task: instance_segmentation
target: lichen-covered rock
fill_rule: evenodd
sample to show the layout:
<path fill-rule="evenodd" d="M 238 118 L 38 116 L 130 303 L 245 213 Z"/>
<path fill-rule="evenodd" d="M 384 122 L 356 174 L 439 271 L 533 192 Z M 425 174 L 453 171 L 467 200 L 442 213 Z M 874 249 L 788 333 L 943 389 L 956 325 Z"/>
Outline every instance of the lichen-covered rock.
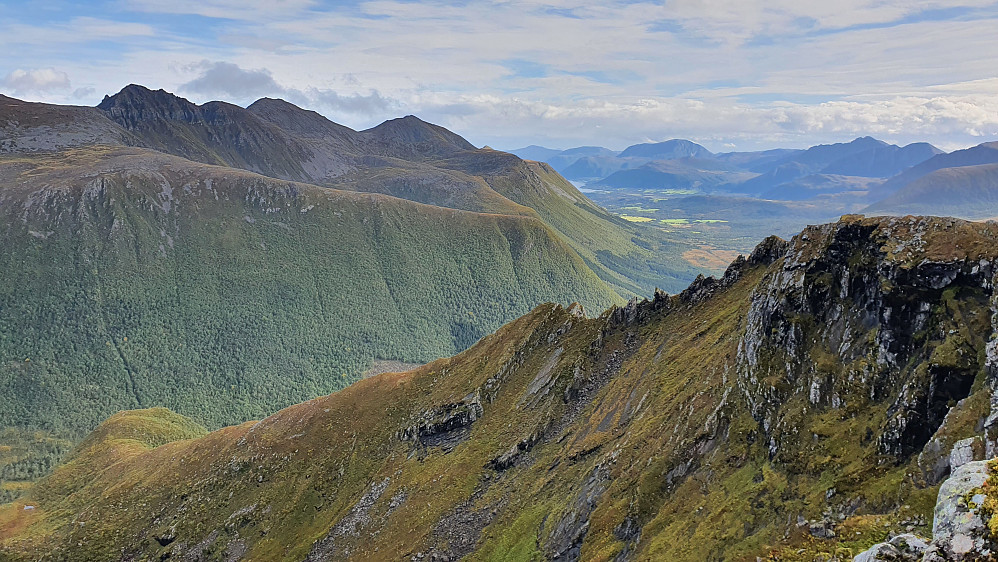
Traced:
<path fill-rule="evenodd" d="M 975 461 L 961 465 L 940 487 L 934 514 L 932 543 L 923 560 L 927 562 L 952 561 L 991 560 L 995 550 L 985 516 L 981 513 L 980 505 L 986 500 L 982 488 L 988 477 L 987 461 Z"/>
<path fill-rule="evenodd" d="M 910 533 L 896 536 L 887 542 L 875 544 L 869 549 L 854 557 L 853 562 L 917 562 L 921 560 L 924 553 L 929 547 L 928 540 Z"/>
<path fill-rule="evenodd" d="M 963 439 L 955 443 L 950 453 L 949 462 L 950 469 L 954 470 L 970 462 L 983 460 L 985 455 L 983 440 L 978 436 Z"/>

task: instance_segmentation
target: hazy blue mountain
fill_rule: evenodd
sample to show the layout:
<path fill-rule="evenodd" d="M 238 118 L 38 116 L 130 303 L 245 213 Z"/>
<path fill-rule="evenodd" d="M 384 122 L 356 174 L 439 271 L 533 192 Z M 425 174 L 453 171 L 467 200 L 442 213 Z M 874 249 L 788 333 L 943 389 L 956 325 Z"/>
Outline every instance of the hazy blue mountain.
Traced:
<path fill-rule="evenodd" d="M 832 164 L 864 152 L 877 150 L 891 145 L 871 137 L 867 136 L 855 139 L 851 142 L 812 146 L 802 152 L 790 155 L 781 160 L 774 162 L 774 168 L 789 163 L 801 164 L 801 169 L 805 169 L 811 172 L 818 172 Z"/>
<path fill-rule="evenodd" d="M 867 178 L 886 178 L 942 153 L 939 149 L 927 143 L 916 143 L 902 147 L 884 142 L 867 136 L 858 138 L 850 142 L 815 146 L 803 151 L 790 153 L 778 159 L 760 159 L 748 162 L 747 167 L 762 174 L 738 186 L 732 186 L 731 191 L 756 195 L 777 193 L 800 193 L 799 186 L 788 186 L 788 189 L 776 190 L 782 185 L 808 176 L 819 175 L 805 182 L 808 186 L 805 192 L 826 194 L 853 190 L 858 183 L 867 185 L 871 183 L 853 179 L 843 180 L 842 177 Z"/>
<path fill-rule="evenodd" d="M 925 214 L 952 216 L 977 220 L 998 218 L 998 163 L 943 168 L 929 173 L 913 180 L 884 199 L 866 208 L 863 212 L 869 214 L 888 214 L 892 215 Z"/>
<path fill-rule="evenodd" d="M 561 150 L 548 148 L 537 145 L 530 145 L 528 146 L 506 151 L 525 160 L 544 161 L 546 162 L 549 157 L 556 155 L 562 152 Z"/>
<path fill-rule="evenodd" d="M 551 165 L 559 173 L 573 164 L 581 158 L 586 157 L 611 158 L 617 156 L 617 152 L 604 147 L 590 146 L 582 146 L 568 149 L 550 157 L 545 161 Z"/>
<path fill-rule="evenodd" d="M 771 150 L 747 152 L 739 152 L 719 153 L 714 155 L 715 159 L 741 167 L 749 171 L 757 172 L 761 172 L 769 170 L 774 162 L 781 161 L 791 155 L 803 152 L 803 149 L 771 149 Z"/>
<path fill-rule="evenodd" d="M 948 168 L 998 163 L 998 142 L 981 143 L 973 147 L 948 153 L 940 154 L 910 168 L 890 179 L 879 187 L 877 193 L 884 197 L 901 189 L 912 182 L 937 170 Z"/>
<path fill-rule="evenodd" d="M 767 172 L 736 185 L 729 186 L 729 191 L 739 193 L 758 195 L 768 191 L 783 183 L 789 182 L 809 174 L 810 170 L 806 165 L 798 162 L 791 161 L 780 165 L 767 171 Z"/>
<path fill-rule="evenodd" d="M 870 189 L 881 183 L 880 179 L 854 176 L 827 174 L 810 174 L 778 185 L 760 195 L 762 199 L 789 201 L 806 201 L 820 196 L 852 194 L 858 199 L 865 200 Z"/>
<path fill-rule="evenodd" d="M 623 158 L 637 157 L 658 160 L 670 160 L 684 158 L 706 158 L 714 155 L 704 147 L 691 141 L 682 139 L 673 139 L 667 141 L 655 143 L 645 143 L 633 145 L 627 148 L 618 155 Z"/>
<path fill-rule="evenodd" d="M 900 147 L 896 145 L 886 145 L 848 155 L 833 162 L 822 169 L 822 173 L 877 178 L 889 178 L 910 167 L 916 165 L 944 152 L 929 143 L 920 142 Z"/>
<path fill-rule="evenodd" d="M 743 181 L 752 175 L 724 163 L 709 159 L 684 158 L 672 160 L 655 160 L 633 169 L 620 170 L 593 184 L 593 186 L 616 189 L 670 189 L 711 191 L 719 186 Z"/>
<path fill-rule="evenodd" d="M 617 157 L 617 152 L 604 147 L 594 146 L 587 146 L 575 147 L 563 150 L 552 149 L 536 145 L 531 145 L 518 149 L 512 150 L 508 152 L 526 160 L 533 160 L 548 163 L 557 171 L 561 173 L 581 159 L 588 158 L 595 158 L 600 159 Z M 610 171 L 600 176 L 579 176 L 589 179 L 593 177 L 603 177 L 621 168 L 609 164 Z M 576 177 L 566 176 L 570 179 L 576 179 Z"/>
<path fill-rule="evenodd" d="M 849 142 L 813 146 L 807 149 L 781 149 L 713 154 L 701 145 L 682 139 L 632 145 L 618 154 L 603 147 L 579 147 L 557 152 L 536 145 L 513 151 L 521 156 L 541 157 L 567 178 L 578 182 L 584 181 L 599 187 L 615 189 L 691 189 L 708 192 L 719 192 L 792 201 L 804 201 L 817 197 L 840 195 L 849 199 L 852 205 L 875 201 L 891 192 L 881 186 L 882 181 L 913 167 L 913 173 L 903 174 L 904 183 L 952 160 L 934 160 L 945 153 L 928 143 L 914 143 L 901 147 L 865 135 Z M 981 149 L 964 156 L 958 156 L 956 162 L 980 163 L 990 162 L 989 151 Z M 897 189 L 902 185 L 901 179 L 885 185 Z M 924 167 L 918 165 L 934 159 L 933 165 Z"/>
<path fill-rule="evenodd" d="M 643 166 L 647 161 L 643 159 L 626 159 L 613 156 L 585 156 L 576 160 L 570 165 L 561 170 L 561 174 L 569 180 L 588 180 L 605 178 L 618 171 Z"/>

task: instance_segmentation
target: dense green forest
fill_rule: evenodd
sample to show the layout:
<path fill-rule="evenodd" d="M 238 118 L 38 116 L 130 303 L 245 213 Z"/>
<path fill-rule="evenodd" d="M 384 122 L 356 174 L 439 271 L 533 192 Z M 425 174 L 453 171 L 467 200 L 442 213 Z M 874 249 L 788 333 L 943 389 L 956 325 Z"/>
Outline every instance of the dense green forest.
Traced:
<path fill-rule="evenodd" d="M 73 441 L 56 437 L 45 431 L 8 427 L 0 430 L 0 504 L 10 502 L 31 486 L 34 480 L 49 473 L 73 448 Z"/>
<path fill-rule="evenodd" d="M 284 406 L 337 390 L 354 381 L 376 358 L 423 362 L 457 352 L 542 301 L 578 301 L 598 311 L 619 299 L 550 228 L 536 218 L 481 214 L 424 205 L 379 195 L 342 192 L 201 165 L 133 149 L 79 149 L 60 155 L 7 157 L 4 165 L 21 170 L 5 184 L 0 201 L 0 273 L 0 425 L 49 431 L 57 438 L 77 439 L 119 409 L 164 405 L 212 428 L 261 417 Z M 61 178 L 65 166 L 88 166 L 98 161 L 110 171 L 82 180 Z"/>

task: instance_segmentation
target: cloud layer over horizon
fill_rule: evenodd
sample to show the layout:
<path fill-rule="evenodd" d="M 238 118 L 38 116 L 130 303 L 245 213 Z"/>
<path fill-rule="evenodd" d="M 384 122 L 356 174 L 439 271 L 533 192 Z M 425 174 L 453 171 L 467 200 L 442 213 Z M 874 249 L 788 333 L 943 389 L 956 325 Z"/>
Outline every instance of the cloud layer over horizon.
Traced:
<path fill-rule="evenodd" d="M 998 70 L 992 59 L 998 48 L 998 2 L 978 0 L 937 1 L 931 0 L 672 0 L 664 2 L 621 0 L 596 6 L 574 0 L 465 2 L 379 0 L 324 3 L 313 0 L 111 0 L 83 3 L 58 0 L 48 3 L 0 4 L 0 43 L 9 54 L 0 65 L 0 93 L 37 101 L 92 105 L 131 82 L 166 89 L 200 103 L 218 98 L 245 106 L 261 97 L 281 97 L 353 128 L 365 128 L 389 118 L 410 113 L 452 129 L 476 144 L 509 149 L 531 143 L 561 148 L 586 144 L 620 148 L 633 143 L 681 137 L 701 142 L 713 150 L 746 150 L 841 141 L 868 134 L 899 144 L 924 140 L 948 150 L 998 139 Z"/>

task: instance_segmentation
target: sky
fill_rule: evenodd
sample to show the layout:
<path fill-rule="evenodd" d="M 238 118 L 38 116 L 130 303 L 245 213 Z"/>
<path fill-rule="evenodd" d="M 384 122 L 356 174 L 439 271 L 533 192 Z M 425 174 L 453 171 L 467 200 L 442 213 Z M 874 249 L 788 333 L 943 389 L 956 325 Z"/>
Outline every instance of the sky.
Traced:
<path fill-rule="evenodd" d="M 619 149 L 637 143 L 687 137 L 715 151 L 800 147 L 869 135 L 900 144 L 926 140 L 948 151 L 998 139 L 998 1 L 860 0 L 618 0 L 595 4 L 570 0 L 485 2 L 479 1 L 160 0 L 0 1 L 0 93 L 26 100 L 93 106 L 131 82 L 169 91 L 198 103 L 219 99 L 245 106 L 261 97 L 281 97 L 358 130 L 410 113 L 455 131 L 475 144 L 509 150 L 532 143 L 559 149 L 590 144 Z"/>

